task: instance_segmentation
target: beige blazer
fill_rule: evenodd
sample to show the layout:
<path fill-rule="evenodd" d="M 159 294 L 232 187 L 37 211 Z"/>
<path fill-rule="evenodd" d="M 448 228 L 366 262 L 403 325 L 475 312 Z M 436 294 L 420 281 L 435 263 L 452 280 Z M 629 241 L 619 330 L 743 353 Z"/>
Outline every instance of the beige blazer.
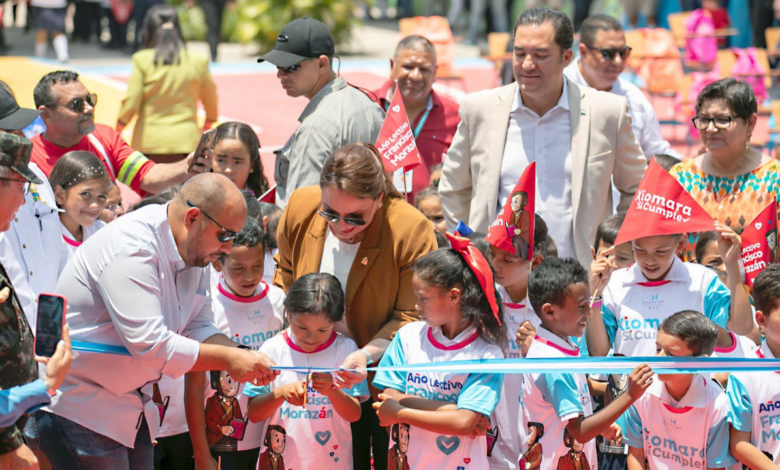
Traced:
<path fill-rule="evenodd" d="M 613 212 L 611 180 L 622 196 L 618 206 L 620 212 L 626 211 L 648 164 L 632 130 L 626 97 L 579 86 L 567 78 L 571 125 L 573 231 L 577 258 L 586 268 L 590 266 L 591 250 L 598 224 Z M 459 219 L 475 230 L 486 233 L 489 225 L 496 217 L 502 160 L 513 99 L 518 91 L 517 83 L 471 94 L 463 99 L 459 112 L 461 121 L 444 163 L 439 191 L 448 227 L 451 231 Z"/>

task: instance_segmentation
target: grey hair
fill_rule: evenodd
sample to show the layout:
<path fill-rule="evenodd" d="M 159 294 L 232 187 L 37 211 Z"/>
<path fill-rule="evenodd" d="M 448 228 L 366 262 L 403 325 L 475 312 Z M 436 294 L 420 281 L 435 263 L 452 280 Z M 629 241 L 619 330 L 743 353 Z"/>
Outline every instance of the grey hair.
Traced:
<path fill-rule="evenodd" d="M 412 35 L 404 38 L 397 44 L 394 54 L 394 58 L 397 58 L 401 50 L 411 50 L 432 54 L 435 65 L 436 57 L 436 51 L 434 46 L 427 38 L 416 35 Z"/>
<path fill-rule="evenodd" d="M 611 16 L 603 14 L 597 14 L 589 17 L 583 22 L 580 31 L 580 42 L 593 48 L 596 38 L 598 31 L 617 32 L 624 32 L 621 23 L 615 18 Z"/>
<path fill-rule="evenodd" d="M 55 71 L 47 74 L 40 79 L 34 90 L 34 100 L 36 108 L 43 106 L 51 107 L 55 105 L 57 98 L 54 94 L 52 88 L 56 84 L 68 84 L 78 81 L 79 74 L 73 71 Z"/>
<path fill-rule="evenodd" d="M 561 48 L 562 52 L 572 48 L 574 31 L 572 23 L 569 17 L 564 13 L 544 7 L 537 7 L 523 12 L 518 19 L 513 32 L 516 37 L 518 27 L 529 25 L 537 26 L 549 23 L 553 25 L 555 43 Z"/>
<path fill-rule="evenodd" d="M 682 340 L 692 352 L 694 356 L 712 355 L 717 339 L 718 331 L 714 323 L 702 313 L 691 310 L 685 310 L 676 313 L 666 319 L 659 327 L 659 331 Z"/>

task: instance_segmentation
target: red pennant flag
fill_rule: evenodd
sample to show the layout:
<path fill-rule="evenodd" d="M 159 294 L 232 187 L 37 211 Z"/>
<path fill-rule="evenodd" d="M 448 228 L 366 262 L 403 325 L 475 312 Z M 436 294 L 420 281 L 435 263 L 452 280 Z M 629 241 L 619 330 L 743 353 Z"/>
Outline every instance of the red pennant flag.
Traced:
<path fill-rule="evenodd" d="M 375 145 L 383 159 L 384 168 L 390 173 L 402 168 L 406 171 L 420 164 L 421 159 L 401 95 L 397 86 Z"/>
<path fill-rule="evenodd" d="M 649 165 L 628 210 L 620 231 L 614 244 L 619 245 L 643 237 L 709 231 L 715 228 L 714 220 L 670 174 L 653 159 Z"/>
<path fill-rule="evenodd" d="M 134 8 L 134 2 L 131 0 L 110 0 L 110 6 L 111 10 L 117 22 L 121 25 L 127 23 Z"/>
<path fill-rule="evenodd" d="M 276 185 L 275 185 L 271 187 L 271 188 L 258 198 L 258 202 L 263 202 L 271 204 L 275 204 L 276 202 Z"/>
<path fill-rule="evenodd" d="M 535 188 L 536 182 L 535 161 L 525 169 L 501 211 L 489 228 L 486 240 L 495 247 L 529 260 L 533 258 L 535 199 Z"/>
<path fill-rule="evenodd" d="M 770 264 L 778 262 L 778 241 L 777 218 L 777 203 L 774 199 L 770 204 L 766 206 L 744 230 L 741 235 L 742 241 L 742 248 L 741 257 L 744 265 L 746 285 L 752 287 L 755 279 L 760 272 Z"/>

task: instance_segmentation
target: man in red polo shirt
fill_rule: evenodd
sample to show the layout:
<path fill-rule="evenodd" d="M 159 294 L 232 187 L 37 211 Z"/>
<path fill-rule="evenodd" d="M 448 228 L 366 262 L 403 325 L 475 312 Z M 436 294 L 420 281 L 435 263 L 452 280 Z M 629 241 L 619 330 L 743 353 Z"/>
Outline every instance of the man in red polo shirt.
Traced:
<path fill-rule="evenodd" d="M 400 41 L 396 49 L 394 58 L 390 60 L 391 70 L 390 79 L 375 93 L 381 106 L 387 111 L 397 83 L 401 93 L 423 163 L 412 170 L 412 190 L 408 195 L 411 203 L 415 193 L 429 186 L 432 167 L 441 163 L 449 148 L 460 120 L 458 113 L 458 104 L 446 97 L 438 95 L 432 88 L 435 81 L 436 69 L 436 57 L 434 45 L 428 40 L 420 36 L 408 36 Z"/>
<path fill-rule="evenodd" d="M 46 130 L 40 135 L 33 138 L 33 149 L 31 159 L 48 177 L 59 158 L 69 151 L 82 150 L 95 154 L 106 165 L 111 179 L 121 182 L 140 194 L 155 193 L 185 181 L 193 174 L 187 172 L 192 155 L 183 161 L 169 164 L 156 164 L 129 146 L 119 133 L 109 126 L 94 123 L 94 108 L 97 102 L 97 95 L 90 93 L 78 79 L 78 74 L 71 71 L 55 71 L 44 76 L 35 87 L 34 94 L 35 104 L 46 126 Z M 194 171 L 201 172 L 204 167 L 195 165 Z"/>

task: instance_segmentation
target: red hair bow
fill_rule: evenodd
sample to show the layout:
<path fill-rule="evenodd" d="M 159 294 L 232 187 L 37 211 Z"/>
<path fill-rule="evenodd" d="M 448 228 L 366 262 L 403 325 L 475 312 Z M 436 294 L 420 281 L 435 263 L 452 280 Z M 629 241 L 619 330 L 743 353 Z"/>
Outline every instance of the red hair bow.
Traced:
<path fill-rule="evenodd" d="M 488 262 L 482 254 L 469 239 L 446 233 L 448 239 L 451 247 L 460 254 L 476 277 L 484 294 L 487 298 L 494 316 L 500 325 L 499 310 L 495 299 L 496 297 L 492 270 Z"/>

